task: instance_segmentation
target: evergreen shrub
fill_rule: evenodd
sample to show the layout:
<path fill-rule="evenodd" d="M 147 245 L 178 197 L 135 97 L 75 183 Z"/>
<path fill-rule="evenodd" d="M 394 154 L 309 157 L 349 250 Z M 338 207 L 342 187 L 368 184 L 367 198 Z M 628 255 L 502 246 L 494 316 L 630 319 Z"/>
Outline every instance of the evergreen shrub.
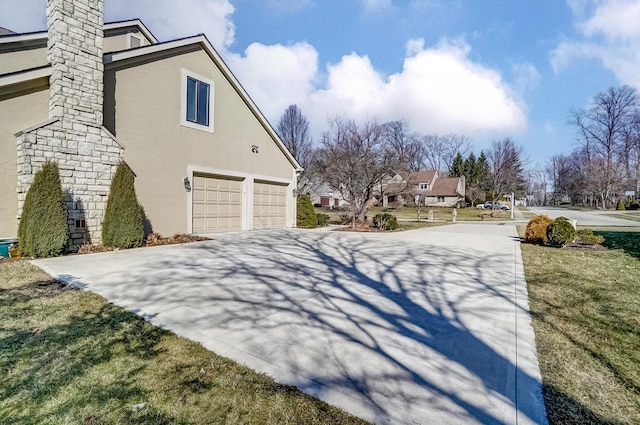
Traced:
<path fill-rule="evenodd" d="M 626 209 L 624 203 L 622 199 L 619 199 L 616 206 L 616 210 L 624 210 Z"/>
<path fill-rule="evenodd" d="M 576 232 L 576 238 L 580 243 L 589 245 L 600 244 L 604 243 L 604 237 L 601 235 L 595 235 L 591 229 L 585 228 L 586 229 L 581 229 Z"/>
<path fill-rule="evenodd" d="M 635 200 L 631 201 L 629 209 L 632 210 L 636 210 L 640 209 L 640 202 L 638 200 Z"/>
<path fill-rule="evenodd" d="M 297 199 L 297 219 L 296 226 L 304 228 L 313 228 L 317 227 L 318 223 L 318 218 L 316 214 L 309 195 L 307 194 L 300 194 Z"/>
<path fill-rule="evenodd" d="M 104 219 L 102 229 L 102 241 L 104 246 L 111 246 L 123 249 L 142 246 L 144 238 L 143 210 L 137 199 L 134 182 L 135 176 L 133 172 L 127 164 L 123 161 L 118 166 L 112 181 Z"/>
<path fill-rule="evenodd" d="M 324 227 L 328 225 L 330 218 L 329 214 L 319 213 L 315 216 L 317 216 L 317 225 L 320 227 Z"/>
<path fill-rule="evenodd" d="M 64 253 L 70 237 L 68 223 L 66 204 L 60 181 L 57 163 L 46 162 L 40 170 L 34 175 L 34 180 L 27 193 L 20 220 L 18 232 L 19 246 L 22 256 L 39 257 L 59 256 Z"/>
<path fill-rule="evenodd" d="M 529 222 L 526 227 L 524 240 L 526 243 L 537 244 L 545 244 L 547 241 L 547 227 L 552 223 L 552 219 L 545 215 L 535 215 Z"/>
<path fill-rule="evenodd" d="M 398 225 L 397 219 L 394 215 L 386 213 L 376 214 L 373 219 L 373 223 L 375 227 L 385 230 L 393 230 L 397 229 Z"/>
<path fill-rule="evenodd" d="M 571 223 L 565 217 L 557 217 L 547 228 L 547 244 L 550 246 L 560 248 L 573 241 L 576 235 L 576 231 Z"/>

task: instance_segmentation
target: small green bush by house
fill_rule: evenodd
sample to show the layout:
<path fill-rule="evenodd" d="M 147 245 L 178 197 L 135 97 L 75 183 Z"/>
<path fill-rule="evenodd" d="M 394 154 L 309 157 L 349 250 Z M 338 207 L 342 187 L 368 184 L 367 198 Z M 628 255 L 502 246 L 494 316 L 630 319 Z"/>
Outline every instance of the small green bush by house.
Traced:
<path fill-rule="evenodd" d="M 297 199 L 297 219 L 296 226 L 304 228 L 313 228 L 317 227 L 318 223 L 318 218 L 315 212 L 309 194 L 300 194 Z"/>
<path fill-rule="evenodd" d="M 60 181 L 58 167 L 56 163 L 46 162 L 41 169 L 35 175 L 26 197 L 19 225 L 18 234 L 20 251 L 23 256 L 40 257 L 59 256 L 65 251 L 69 238 L 69 229 L 67 220 L 67 209 Z"/>
<path fill-rule="evenodd" d="M 616 210 L 623 210 L 627 209 L 625 207 L 624 201 L 621 199 L 619 199 L 617 203 Z"/>
<path fill-rule="evenodd" d="M 585 228 L 586 229 L 581 229 L 576 232 L 576 240 L 583 244 L 592 245 L 598 244 L 602 244 L 605 240 L 602 235 L 595 235 L 591 229 Z"/>
<path fill-rule="evenodd" d="M 553 247 L 561 248 L 574 240 L 576 232 L 572 224 L 565 217 L 557 217 L 547 228 L 547 244 Z"/>
<path fill-rule="evenodd" d="M 629 209 L 632 210 L 636 210 L 640 209 L 640 201 L 636 200 L 632 200 L 634 201 L 631 201 Z"/>
<path fill-rule="evenodd" d="M 385 230 L 393 230 L 397 229 L 398 225 L 397 218 L 391 214 L 385 213 L 383 214 L 376 214 L 373 219 L 373 223 L 375 227 Z"/>
<path fill-rule="evenodd" d="M 134 183 L 135 176 L 133 172 L 125 162 L 121 162 L 118 166 L 112 181 L 102 229 L 102 241 L 105 246 L 111 246 L 121 248 L 127 248 L 138 247 L 142 245 L 144 238 L 144 231 L 142 207 L 137 200 Z"/>
<path fill-rule="evenodd" d="M 318 227 L 324 227 L 328 225 L 329 224 L 330 216 L 327 214 L 322 213 L 318 213 L 317 215 L 316 213 L 317 219 L 317 223 Z"/>
<path fill-rule="evenodd" d="M 547 227 L 552 223 L 552 219 L 545 215 L 536 215 L 531 219 L 527 225 L 525 232 L 525 236 L 524 240 L 526 243 L 537 244 L 545 244 L 547 240 Z"/>

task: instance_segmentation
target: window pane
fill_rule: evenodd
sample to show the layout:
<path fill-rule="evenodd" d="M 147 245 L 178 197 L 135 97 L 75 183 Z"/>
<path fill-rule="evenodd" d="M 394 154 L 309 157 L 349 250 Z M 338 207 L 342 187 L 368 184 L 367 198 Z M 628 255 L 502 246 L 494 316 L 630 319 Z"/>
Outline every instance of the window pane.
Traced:
<path fill-rule="evenodd" d="M 186 111 L 186 117 L 187 121 L 196 122 L 196 97 L 197 95 L 196 90 L 197 82 L 195 79 L 188 77 L 187 80 L 187 88 Z"/>
<path fill-rule="evenodd" d="M 202 82 L 198 82 L 197 119 L 198 124 L 207 125 L 209 124 L 209 85 Z"/>

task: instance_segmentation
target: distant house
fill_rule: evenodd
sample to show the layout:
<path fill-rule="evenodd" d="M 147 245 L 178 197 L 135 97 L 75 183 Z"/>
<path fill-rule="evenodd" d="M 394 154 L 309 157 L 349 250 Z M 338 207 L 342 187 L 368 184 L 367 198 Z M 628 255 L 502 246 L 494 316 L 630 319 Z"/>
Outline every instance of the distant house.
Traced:
<path fill-rule="evenodd" d="M 420 172 L 414 172 L 404 175 L 398 174 L 391 179 L 387 184 L 382 186 L 382 205 L 385 207 L 400 207 L 412 202 L 420 203 L 426 206 L 457 207 L 461 207 L 465 205 L 465 176 L 452 178 L 447 177 L 441 178 L 437 171 L 422 171 Z"/>
<path fill-rule="evenodd" d="M 0 204 L 0 237 L 15 237 L 25 197 L 34 175 L 47 159 L 58 163 L 68 208 L 70 230 L 74 244 L 100 241 L 101 227 L 111 180 L 120 161 L 125 160 L 136 174 L 136 191 L 153 231 L 168 235 L 176 233 L 205 233 L 219 231 L 293 227 L 296 220 L 295 206 L 296 172 L 300 167 L 262 114 L 203 34 L 160 43 L 140 20 L 133 20 L 103 24 L 103 0 L 47 0 L 47 31 L 17 34 L 0 27 Z"/>

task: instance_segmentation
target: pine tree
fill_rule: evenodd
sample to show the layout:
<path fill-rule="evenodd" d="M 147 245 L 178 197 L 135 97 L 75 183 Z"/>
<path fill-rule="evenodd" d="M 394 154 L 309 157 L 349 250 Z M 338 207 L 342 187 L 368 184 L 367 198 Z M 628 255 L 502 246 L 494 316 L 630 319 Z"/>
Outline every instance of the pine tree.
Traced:
<path fill-rule="evenodd" d="M 451 177 L 459 177 L 463 175 L 464 175 L 464 161 L 462 156 L 459 151 L 456 156 L 454 158 L 452 164 L 450 168 L 450 173 L 449 173 Z"/>
<path fill-rule="evenodd" d="M 59 172 L 57 164 L 47 161 L 35 175 L 26 197 L 18 229 L 19 246 L 23 256 L 44 257 L 61 255 L 66 248 L 69 238 L 69 229 L 67 219 L 67 209 L 60 181 Z"/>
<path fill-rule="evenodd" d="M 313 228 L 317 227 L 318 223 L 318 219 L 314 209 L 309 194 L 300 194 L 297 199 L 297 227 L 308 228 Z"/>
<path fill-rule="evenodd" d="M 102 237 L 104 246 L 112 246 L 120 248 L 129 248 L 141 246 L 144 239 L 143 215 L 142 208 L 137 200 L 134 182 L 135 176 L 133 172 L 125 162 L 121 162 L 118 166 L 112 181 L 102 229 Z"/>

